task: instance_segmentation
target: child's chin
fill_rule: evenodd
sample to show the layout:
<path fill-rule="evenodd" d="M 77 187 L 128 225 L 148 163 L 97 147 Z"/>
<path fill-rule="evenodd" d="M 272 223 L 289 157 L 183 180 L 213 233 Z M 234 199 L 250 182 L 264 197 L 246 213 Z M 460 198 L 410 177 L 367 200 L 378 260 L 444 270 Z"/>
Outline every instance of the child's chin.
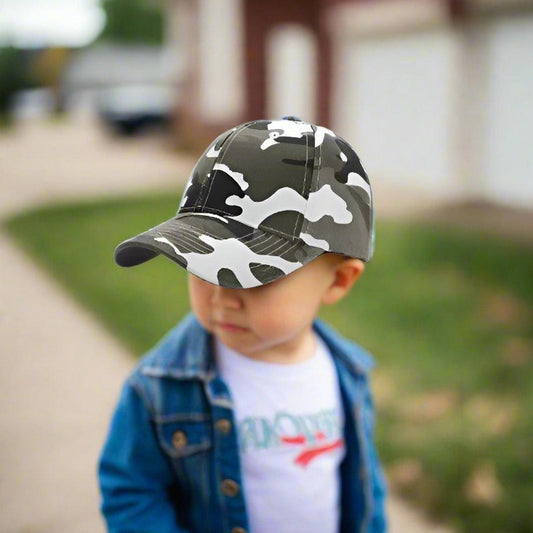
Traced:
<path fill-rule="evenodd" d="M 227 333 L 229 334 L 218 334 L 214 334 L 218 340 L 223 344 L 232 350 L 238 353 L 247 357 L 250 357 L 250 347 L 248 343 L 244 342 L 244 339 L 242 339 L 242 335 Z"/>

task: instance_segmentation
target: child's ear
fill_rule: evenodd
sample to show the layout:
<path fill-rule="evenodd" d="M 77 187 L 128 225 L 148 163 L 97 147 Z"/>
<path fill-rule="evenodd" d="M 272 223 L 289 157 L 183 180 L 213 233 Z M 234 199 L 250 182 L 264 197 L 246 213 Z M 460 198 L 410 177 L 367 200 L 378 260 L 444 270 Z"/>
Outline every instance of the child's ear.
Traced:
<path fill-rule="evenodd" d="M 332 264 L 333 274 L 333 281 L 326 290 L 322 299 L 322 303 L 328 305 L 334 304 L 346 296 L 352 287 L 364 272 L 365 265 L 362 260 L 350 258 L 343 258 Z"/>

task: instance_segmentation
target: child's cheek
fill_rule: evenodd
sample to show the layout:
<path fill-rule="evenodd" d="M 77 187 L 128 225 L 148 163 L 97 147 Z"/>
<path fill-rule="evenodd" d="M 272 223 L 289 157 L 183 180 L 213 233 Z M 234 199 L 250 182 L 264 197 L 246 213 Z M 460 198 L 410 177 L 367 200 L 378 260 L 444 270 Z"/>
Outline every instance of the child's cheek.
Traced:
<path fill-rule="evenodd" d="M 203 313 L 201 309 L 196 306 L 192 306 L 192 309 L 193 313 L 197 319 L 201 324 L 207 331 L 211 332 L 209 320 L 208 316 L 207 316 Z"/>
<path fill-rule="evenodd" d="M 259 327 L 264 336 L 269 337 L 276 337 L 284 334 L 290 327 L 288 320 L 291 317 L 287 317 L 280 309 L 277 310 L 270 310 L 261 317 Z"/>
<path fill-rule="evenodd" d="M 190 302 L 192 310 L 194 314 L 199 321 L 206 330 L 211 331 L 211 327 L 210 320 L 211 309 L 208 300 L 205 296 L 200 293 L 191 292 L 190 297 Z"/>

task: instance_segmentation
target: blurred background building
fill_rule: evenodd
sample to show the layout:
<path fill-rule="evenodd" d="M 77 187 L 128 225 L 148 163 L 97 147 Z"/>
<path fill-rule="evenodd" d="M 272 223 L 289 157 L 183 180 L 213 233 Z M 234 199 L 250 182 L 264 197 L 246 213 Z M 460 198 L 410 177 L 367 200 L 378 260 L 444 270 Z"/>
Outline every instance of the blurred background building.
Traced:
<path fill-rule="evenodd" d="M 169 0 L 166 4 L 169 32 L 168 37 L 185 57 L 183 104 L 180 109 L 179 134 L 188 143 L 198 141 L 200 145 L 228 126 L 249 119 L 291 114 L 329 126 L 351 141 L 363 155 L 369 173 L 395 185 L 420 189 L 427 193 L 452 200 L 483 200 L 525 207 L 533 205 L 533 180 L 529 179 L 533 161 L 526 128 L 533 122 L 532 88 L 533 84 L 533 2 L 524 0 L 300 0 L 262 2 L 258 0 Z"/>
<path fill-rule="evenodd" d="M 173 139 L 179 147 L 199 149 L 227 127 L 252 119 L 293 115 L 331 127 L 349 140 L 363 156 L 367 171 L 383 186 L 416 191 L 442 201 L 492 202 L 517 208 L 533 206 L 533 182 L 528 175 L 533 163 L 527 128 L 533 121 L 532 91 L 533 83 L 533 0 L 269 0 L 101 0 L 101 30 L 86 46 L 53 46 L 33 42 L 16 61 L 33 66 L 34 84 L 51 88 L 55 101 L 38 89 L 18 95 L 16 102 L 22 111 L 37 107 L 74 110 L 93 105 L 105 120 L 130 133 L 149 121 L 171 122 Z"/>

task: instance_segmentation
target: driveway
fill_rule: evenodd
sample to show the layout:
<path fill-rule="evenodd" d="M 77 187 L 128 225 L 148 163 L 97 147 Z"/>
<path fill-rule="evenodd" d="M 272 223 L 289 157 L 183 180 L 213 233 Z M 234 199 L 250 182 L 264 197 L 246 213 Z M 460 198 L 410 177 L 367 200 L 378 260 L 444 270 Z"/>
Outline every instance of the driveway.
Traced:
<path fill-rule="evenodd" d="M 96 462 L 121 385 L 134 364 L 134 359 L 96 320 L 18 249 L 5 234 L 0 233 L 0 260 L 3 282 L 0 286 L 0 337 L 3 341 L 0 362 L 0 385 L 3 395 L 0 417 L 0 531 L 8 533 L 97 533 L 106 531 L 98 511 L 99 501 L 96 479 Z M 181 176 L 187 176 L 194 163 L 190 158 L 174 154 L 160 138 L 110 139 L 86 116 L 59 122 L 26 122 L 10 133 L 0 133 L 0 218 L 45 202 L 166 188 L 176 192 Z M 391 498 L 389 510 L 392 533 L 450 533 L 447 529 L 429 523 L 419 513 L 395 498 Z M 394 217 L 413 210 L 413 195 L 395 195 L 387 212 Z M 386 196 L 382 196 L 382 207 L 386 209 Z"/>

